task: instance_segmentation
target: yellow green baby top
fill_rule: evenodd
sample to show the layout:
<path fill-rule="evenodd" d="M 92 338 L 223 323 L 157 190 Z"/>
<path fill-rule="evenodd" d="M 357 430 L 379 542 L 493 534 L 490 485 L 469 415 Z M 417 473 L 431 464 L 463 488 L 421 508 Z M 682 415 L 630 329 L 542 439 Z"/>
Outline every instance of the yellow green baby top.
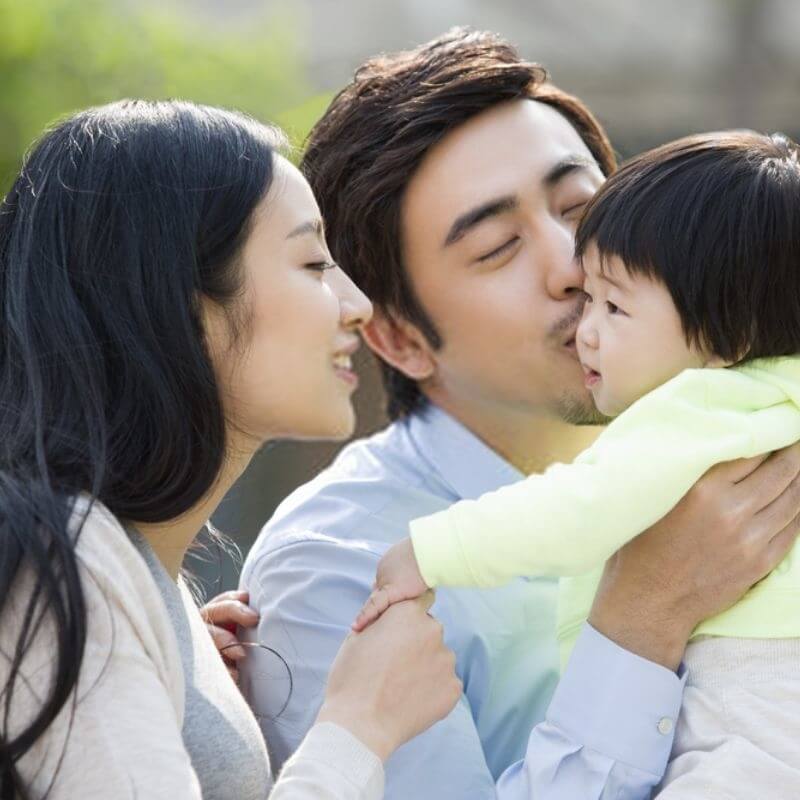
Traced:
<path fill-rule="evenodd" d="M 579 455 L 572 464 L 554 464 L 546 472 L 473 500 L 461 501 L 439 513 L 411 522 L 411 538 L 421 572 L 428 585 L 496 587 L 522 575 L 570 576 L 561 583 L 559 634 L 564 656 L 588 615 L 605 559 L 668 513 L 691 487 L 714 464 L 773 451 L 800 440 L 800 356 L 757 360 L 731 369 L 689 369 L 636 402 L 609 425 L 592 446 Z M 788 638 L 800 636 L 800 560 L 796 545 L 783 562 L 731 609 L 702 623 L 694 634 L 750 638 Z"/>

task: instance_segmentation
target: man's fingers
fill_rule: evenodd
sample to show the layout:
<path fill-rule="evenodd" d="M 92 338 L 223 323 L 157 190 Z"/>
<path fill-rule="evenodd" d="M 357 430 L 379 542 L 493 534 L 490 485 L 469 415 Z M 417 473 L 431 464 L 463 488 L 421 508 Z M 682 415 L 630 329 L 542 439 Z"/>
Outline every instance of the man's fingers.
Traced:
<path fill-rule="evenodd" d="M 733 484 L 737 484 L 744 480 L 754 473 L 769 457 L 770 453 L 766 453 L 750 458 L 744 458 L 718 464 L 711 468 L 706 474 L 708 476 L 713 476 L 726 483 Z"/>
<path fill-rule="evenodd" d="M 770 456 L 750 474 L 739 482 L 737 486 L 737 493 L 746 500 L 755 513 L 766 509 L 789 489 L 800 474 L 800 445 L 794 445 L 775 453 Z M 799 505 L 790 515 L 786 521 L 792 518 L 800 509 Z"/>
<path fill-rule="evenodd" d="M 765 565 L 764 576 L 780 564 L 794 544 L 800 532 L 800 513 L 782 531 L 772 538 L 769 545 L 767 556 L 767 561 Z"/>
<path fill-rule="evenodd" d="M 800 512 L 800 473 L 791 482 L 776 499 L 756 514 L 755 518 L 758 524 L 758 534 L 761 539 L 772 539 L 778 532 L 782 532 L 784 528 L 791 525 Z"/>
<path fill-rule="evenodd" d="M 226 599 L 218 602 L 214 601 L 203 607 L 203 614 L 206 622 L 216 625 L 239 625 L 243 627 L 251 627 L 258 622 L 258 613 L 244 603 L 237 599 Z"/>

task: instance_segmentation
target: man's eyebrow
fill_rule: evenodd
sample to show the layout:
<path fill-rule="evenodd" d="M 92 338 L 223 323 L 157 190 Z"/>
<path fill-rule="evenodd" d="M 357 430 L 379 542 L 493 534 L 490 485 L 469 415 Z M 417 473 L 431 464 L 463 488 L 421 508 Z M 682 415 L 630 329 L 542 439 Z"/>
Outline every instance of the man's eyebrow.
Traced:
<path fill-rule="evenodd" d="M 547 173 L 543 178 L 542 182 L 546 188 L 551 188 L 565 177 L 575 171 L 595 168 L 600 169 L 595 160 L 590 157 L 578 154 L 573 154 L 560 159 Z"/>
<path fill-rule="evenodd" d="M 505 196 L 488 201 L 467 211 L 459 216 L 452 224 L 444 241 L 444 247 L 448 246 L 459 240 L 474 227 L 487 219 L 516 209 L 520 205 L 517 196 Z"/>
<path fill-rule="evenodd" d="M 318 218 L 317 220 L 309 220 L 299 225 L 295 228 L 287 235 L 286 239 L 294 238 L 298 236 L 309 234 L 314 234 L 319 238 L 323 238 L 323 222 Z"/>

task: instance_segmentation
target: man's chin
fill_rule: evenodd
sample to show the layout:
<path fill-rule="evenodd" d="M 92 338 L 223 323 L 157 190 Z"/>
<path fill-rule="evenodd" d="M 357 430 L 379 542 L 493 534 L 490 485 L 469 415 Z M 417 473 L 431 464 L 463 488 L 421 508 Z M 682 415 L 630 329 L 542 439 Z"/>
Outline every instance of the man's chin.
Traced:
<path fill-rule="evenodd" d="M 608 424 L 612 419 L 599 411 L 594 404 L 591 396 L 588 392 L 574 393 L 565 392 L 557 401 L 556 412 L 561 420 L 569 424 L 580 426 L 595 426 Z"/>

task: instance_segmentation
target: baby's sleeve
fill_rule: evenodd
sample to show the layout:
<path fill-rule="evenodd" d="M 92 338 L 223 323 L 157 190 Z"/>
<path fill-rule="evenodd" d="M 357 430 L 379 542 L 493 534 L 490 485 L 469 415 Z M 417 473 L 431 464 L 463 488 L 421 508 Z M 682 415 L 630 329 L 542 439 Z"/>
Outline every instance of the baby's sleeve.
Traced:
<path fill-rule="evenodd" d="M 499 586 L 518 576 L 567 576 L 581 574 L 602 563 L 617 549 L 668 513 L 694 483 L 714 464 L 774 450 L 800 439 L 800 411 L 774 386 L 735 370 L 689 370 L 640 399 L 608 426 L 595 443 L 571 464 L 554 464 L 548 470 L 473 500 L 464 500 L 434 515 L 411 522 L 410 531 L 415 553 L 424 581 L 430 586 Z"/>

